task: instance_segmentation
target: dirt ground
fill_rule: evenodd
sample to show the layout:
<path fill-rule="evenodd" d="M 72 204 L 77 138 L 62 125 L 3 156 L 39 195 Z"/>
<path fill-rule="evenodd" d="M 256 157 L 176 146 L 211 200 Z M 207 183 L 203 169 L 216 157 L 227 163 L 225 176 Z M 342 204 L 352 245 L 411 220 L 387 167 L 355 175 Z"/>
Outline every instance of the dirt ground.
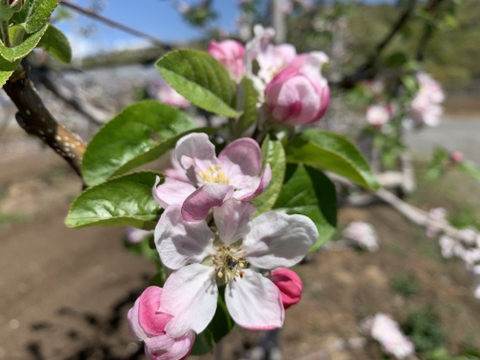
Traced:
<path fill-rule="evenodd" d="M 129 336 L 125 319 L 127 312 L 154 272 L 154 268 L 148 261 L 125 252 L 122 245 L 122 229 L 97 227 L 80 230 L 70 230 L 62 223 L 69 205 L 80 189 L 80 183 L 73 173 L 58 159 L 47 152 L 28 157 L 23 162 L 0 163 L 0 360 L 79 360 L 83 359 L 110 360 L 143 359 L 142 350 Z M 363 336 L 358 324 L 364 317 L 380 311 L 390 315 L 402 324 L 413 309 L 426 305 L 438 314 L 440 324 L 448 334 L 447 348 L 456 353 L 466 342 L 480 349 L 480 302 L 474 298 L 471 278 L 459 262 L 442 260 L 435 240 L 426 239 L 421 229 L 413 227 L 394 211 L 380 204 L 363 209 L 342 208 L 339 215 L 340 228 L 353 220 L 367 220 L 376 227 L 380 240 L 380 250 L 376 253 L 363 252 L 349 248 L 316 253 L 295 269 L 304 280 L 305 288 L 302 301 L 287 311 L 285 325 L 280 334 L 283 358 L 289 360 L 334 359 L 383 359 L 378 346 L 372 342 L 334 352 L 325 358 L 325 350 L 343 340 L 354 342 Z M 478 204 L 467 205 L 480 197 L 480 186 L 467 181 L 458 174 L 451 174 L 439 184 L 420 182 L 420 189 L 412 200 L 419 206 L 444 206 L 452 213 L 478 218 Z M 257 344 L 262 335 L 237 328 L 223 340 L 223 359 L 239 359 L 248 349 Z M 408 297 L 392 290 L 392 280 L 403 274 L 414 275 L 418 289 Z M 213 355 L 191 358 L 205 360 L 215 359 Z M 458 194 L 460 181 L 463 185 Z"/>

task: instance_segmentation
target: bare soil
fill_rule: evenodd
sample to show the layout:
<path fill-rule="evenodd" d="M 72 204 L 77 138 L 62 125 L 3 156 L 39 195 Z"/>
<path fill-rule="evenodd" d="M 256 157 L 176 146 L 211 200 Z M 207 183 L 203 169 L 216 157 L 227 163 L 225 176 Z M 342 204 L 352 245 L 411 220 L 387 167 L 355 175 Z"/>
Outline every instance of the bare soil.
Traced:
<path fill-rule="evenodd" d="M 141 348 L 129 336 L 125 319 L 126 313 L 154 273 L 154 266 L 147 261 L 126 252 L 122 245 L 122 229 L 97 227 L 78 230 L 68 229 L 63 223 L 70 202 L 79 191 L 81 183 L 60 160 L 47 160 L 42 156 L 29 158 L 25 161 L 0 165 L 0 204 L 0 232 L 0 360 L 75 360 L 86 359 L 111 360 L 144 359 Z M 342 339 L 348 340 L 362 335 L 358 325 L 364 317 L 380 311 L 390 315 L 399 322 L 405 321 L 411 309 L 426 304 L 439 315 L 441 325 L 448 333 L 447 347 L 454 353 L 466 342 L 480 348 L 480 303 L 473 296 L 471 279 L 459 262 L 442 260 L 435 240 L 426 239 L 421 229 L 415 228 L 390 208 L 380 205 L 363 209 L 343 208 L 340 212 L 340 227 L 353 220 L 365 220 L 374 224 L 381 240 L 379 252 L 371 253 L 348 249 L 315 253 L 305 263 L 294 268 L 304 280 L 305 288 L 302 301 L 287 311 L 285 326 L 280 333 L 283 359 L 356 359 L 363 360 L 383 358 L 376 343 L 369 342 L 363 347 L 334 352 L 328 357 L 322 357 L 325 349 Z M 422 206 L 429 204 L 444 206 L 452 213 L 464 211 L 462 203 L 479 198 L 480 190 L 456 174 L 437 185 L 423 183 L 413 201 Z M 237 328 L 223 340 L 223 359 L 238 359 L 250 348 L 257 344 L 262 335 Z M 393 292 L 390 285 L 391 278 L 403 273 L 412 274 L 418 279 L 419 289 L 414 295 L 404 296 Z M 464 184 L 457 200 L 454 190 Z M 192 359 L 214 359 L 213 354 Z M 21 217 L 7 217 L 14 213 Z"/>

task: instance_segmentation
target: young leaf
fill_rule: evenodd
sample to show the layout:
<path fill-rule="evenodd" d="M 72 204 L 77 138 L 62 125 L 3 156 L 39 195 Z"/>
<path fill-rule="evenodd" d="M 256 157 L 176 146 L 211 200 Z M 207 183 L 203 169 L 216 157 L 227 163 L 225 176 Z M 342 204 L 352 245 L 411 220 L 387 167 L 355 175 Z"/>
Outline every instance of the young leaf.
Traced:
<path fill-rule="evenodd" d="M 143 171 L 137 173 L 129 174 L 115 178 L 96 186 L 89 188 L 80 194 L 72 205 L 65 221 L 66 225 L 71 228 L 78 228 L 101 225 L 104 226 L 133 226 L 144 229 L 153 229 L 159 217 L 161 209 L 152 196 L 152 189 L 156 176 L 162 175 L 148 171 Z"/>
<path fill-rule="evenodd" d="M 267 136 L 262 145 L 263 164 L 269 163 L 270 165 L 272 173 L 272 178 L 268 187 L 262 194 L 254 198 L 251 202 L 257 209 L 256 215 L 259 215 L 271 209 L 275 202 L 281 190 L 282 185 L 285 173 L 285 169 L 286 165 L 285 160 L 285 152 L 280 141 L 271 140 Z"/>
<path fill-rule="evenodd" d="M 17 60 L 13 62 L 10 62 L 4 59 L 0 56 L 0 88 L 3 87 L 3 86 L 13 73 L 15 69 L 20 61 L 21 60 Z"/>
<path fill-rule="evenodd" d="M 23 42 L 19 45 L 15 47 L 10 48 L 0 44 L 0 56 L 7 60 L 11 62 L 21 59 L 30 53 L 37 45 L 44 34 L 48 26 L 46 23 L 40 30 L 30 36 Z"/>
<path fill-rule="evenodd" d="M 71 60 L 72 55 L 72 51 L 68 40 L 64 33 L 54 26 L 49 24 L 48 28 L 40 41 L 38 45 L 47 51 L 53 56 L 62 62 L 69 63 Z"/>
<path fill-rule="evenodd" d="M 370 168 L 369 164 L 354 145 L 348 140 L 342 136 L 321 130 L 311 128 L 295 136 L 289 144 L 286 150 L 287 156 L 287 161 L 291 163 L 303 163 L 312 167 L 334 172 L 347 178 L 354 182 L 371 190 L 377 190 L 380 186 Z"/>
<path fill-rule="evenodd" d="M 257 102 L 257 93 L 254 87 L 251 79 L 244 77 L 239 87 L 239 91 L 241 94 L 241 98 L 240 102 L 243 109 L 243 113 L 239 119 L 236 125 L 236 134 L 240 137 L 244 131 L 248 129 L 255 121 L 258 117 Z"/>
<path fill-rule="evenodd" d="M 195 121 L 183 112 L 152 100 L 145 100 L 130 106 L 101 128 L 88 145 L 82 163 L 82 174 L 85 181 L 89 186 L 99 184 L 112 176 L 124 173 L 136 167 L 155 160 L 169 149 L 174 146 L 179 137 L 183 136 L 184 132 L 194 129 L 196 125 Z"/>
<path fill-rule="evenodd" d="M 30 34 L 36 32 L 43 27 L 48 20 L 50 16 L 57 6 L 60 0 L 29 0 L 25 2 L 28 7 L 24 6 L 26 14 L 25 22 L 25 26 L 26 32 Z"/>
<path fill-rule="evenodd" d="M 199 107 L 211 112 L 228 117 L 235 117 L 241 114 L 231 107 L 235 99 L 235 84 L 230 78 L 228 73 L 218 61 L 206 52 L 182 49 L 170 52 L 159 60 L 156 64 L 157 69 L 169 84 L 179 93 L 192 103 Z"/>
<path fill-rule="evenodd" d="M 315 224 L 319 233 L 319 237 L 309 252 L 317 251 L 335 232 L 337 219 L 337 200 L 335 187 L 331 180 L 320 171 L 303 165 L 289 164 L 286 170 L 285 181 L 273 209 L 292 214 L 302 214 L 308 216 Z"/>

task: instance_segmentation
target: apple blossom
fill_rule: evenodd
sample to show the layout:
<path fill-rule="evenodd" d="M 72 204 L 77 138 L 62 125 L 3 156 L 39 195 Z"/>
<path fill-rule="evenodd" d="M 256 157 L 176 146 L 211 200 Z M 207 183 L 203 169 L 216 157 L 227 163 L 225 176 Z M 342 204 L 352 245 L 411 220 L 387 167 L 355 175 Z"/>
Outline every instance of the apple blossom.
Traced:
<path fill-rule="evenodd" d="M 239 138 L 228 145 L 222 150 L 217 158 L 215 154 L 215 148 L 205 133 L 193 133 L 183 137 L 177 142 L 174 153 L 174 159 L 177 168 L 181 168 L 188 178 L 188 182 L 179 180 L 178 178 L 166 177 L 165 182 L 157 187 L 160 180 L 158 177 L 152 190 L 153 196 L 161 206 L 165 209 L 174 204 L 182 204 L 182 216 L 187 221 L 197 221 L 205 219 L 212 207 L 219 206 L 230 197 L 243 201 L 249 201 L 263 192 L 271 181 L 271 170 L 269 164 L 267 164 L 261 177 L 262 165 L 262 155 L 260 147 L 252 138 Z"/>
<path fill-rule="evenodd" d="M 300 278 L 296 273 L 288 269 L 282 268 L 272 271 L 270 276 L 270 280 L 280 289 L 282 303 L 285 309 L 289 308 L 290 306 L 294 305 L 300 301 L 303 289 L 303 283 Z"/>
<path fill-rule="evenodd" d="M 152 81 L 149 85 L 148 90 L 149 96 L 167 105 L 180 108 L 187 108 L 191 103 L 187 100 L 174 89 L 162 78 L 161 79 Z"/>
<path fill-rule="evenodd" d="M 380 127 L 386 123 L 391 120 L 392 114 L 392 110 L 390 105 L 383 104 L 381 105 L 372 105 L 367 107 L 366 112 L 366 118 L 369 123 L 374 126 Z"/>
<path fill-rule="evenodd" d="M 434 80 L 431 76 L 420 71 L 416 76 L 419 86 L 419 90 L 413 99 L 408 112 L 409 118 L 418 126 L 426 125 L 429 126 L 435 126 L 439 124 L 443 110 L 439 103 L 444 101 L 445 96 L 440 84 Z"/>
<path fill-rule="evenodd" d="M 281 292 L 274 282 L 254 269 L 272 270 L 279 267 L 290 267 L 301 261 L 318 237 L 318 232 L 314 224 L 308 217 L 301 215 L 292 215 L 271 211 L 252 219 L 256 209 L 251 204 L 234 199 L 229 199 L 220 207 L 214 208 L 213 217 L 218 233 L 214 233 L 207 222 L 187 222 L 183 220 L 180 205 L 172 205 L 165 210 L 155 230 L 155 243 L 163 264 L 174 271 L 165 282 L 159 310 L 174 317 L 165 327 L 166 333 L 173 337 L 182 336 L 191 328 L 197 333 L 202 332 L 213 318 L 217 304 L 218 292 L 217 285 L 226 284 L 225 295 L 226 306 L 234 321 L 241 326 L 250 329 L 265 330 L 282 327 L 284 318 L 284 309 L 281 298 Z"/>
<path fill-rule="evenodd" d="M 131 334 L 137 341 L 144 341 L 145 345 L 145 353 L 150 360 L 178 360 L 185 359 L 190 352 L 193 346 L 195 338 L 195 333 L 189 329 L 179 337 L 172 337 L 166 334 L 165 328 L 173 319 L 171 315 L 165 314 L 158 311 L 161 304 L 162 288 L 154 286 L 150 286 L 142 293 L 128 313 L 128 322 Z"/>
<path fill-rule="evenodd" d="M 342 236 L 348 240 L 352 241 L 355 245 L 373 252 L 378 250 L 379 246 L 377 236 L 374 227 L 370 224 L 365 222 L 359 221 L 354 221 L 349 224 L 342 232 Z"/>
<path fill-rule="evenodd" d="M 242 44 L 236 41 L 232 40 L 227 40 L 219 42 L 211 41 L 208 47 L 208 52 L 222 64 L 226 68 L 232 79 L 236 81 L 240 81 L 245 73 L 245 64 L 244 62 L 245 50 Z"/>
<path fill-rule="evenodd" d="M 267 86 L 265 90 L 265 99 L 274 120 L 287 125 L 303 125 L 312 123 L 319 120 L 325 113 L 329 103 L 330 95 L 328 85 L 325 79 L 307 74 L 305 70 L 289 67 L 277 74 Z"/>
<path fill-rule="evenodd" d="M 414 354 L 415 350 L 414 346 L 410 339 L 402 333 L 397 323 L 388 316 L 382 313 L 378 313 L 372 318 L 370 318 L 363 321 L 363 328 L 366 328 L 370 333 L 372 337 L 380 343 L 384 351 L 389 354 L 394 356 L 398 359 L 404 359 Z"/>
<path fill-rule="evenodd" d="M 445 221 L 446 216 L 447 212 L 444 208 L 438 207 L 440 208 L 434 208 L 430 209 L 428 216 L 432 221 L 437 222 Z M 438 232 L 437 228 L 429 225 L 427 225 L 426 230 L 426 236 L 430 238 L 437 236 Z"/>
<path fill-rule="evenodd" d="M 450 158 L 453 163 L 459 163 L 463 162 L 464 158 L 463 154 L 462 153 L 458 151 L 455 151 L 450 154 Z"/>

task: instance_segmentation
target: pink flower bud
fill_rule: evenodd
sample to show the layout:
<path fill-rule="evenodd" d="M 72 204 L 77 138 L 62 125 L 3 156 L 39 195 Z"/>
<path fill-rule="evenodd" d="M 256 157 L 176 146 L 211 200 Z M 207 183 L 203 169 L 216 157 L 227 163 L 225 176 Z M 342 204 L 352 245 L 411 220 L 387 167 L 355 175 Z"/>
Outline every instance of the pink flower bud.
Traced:
<path fill-rule="evenodd" d="M 245 66 L 244 59 L 245 51 L 244 46 L 240 43 L 236 41 L 232 40 L 225 40 L 225 41 L 218 43 L 214 41 L 210 41 L 208 48 L 208 52 L 222 64 L 226 69 L 230 75 L 232 79 L 238 82 L 242 78 L 245 73 Z"/>
<path fill-rule="evenodd" d="M 461 163 L 464 159 L 464 157 L 462 153 L 458 151 L 455 151 L 450 154 L 451 161 L 455 163 Z"/>
<path fill-rule="evenodd" d="M 289 67 L 277 74 L 267 86 L 265 90 L 265 98 L 272 116 L 277 121 L 289 125 L 300 125 L 309 124 L 319 120 L 325 113 L 329 103 L 330 94 L 327 82 L 320 74 L 316 76 L 302 68 L 297 68 Z"/>
<path fill-rule="evenodd" d="M 281 294 L 281 298 L 284 308 L 286 309 L 300 301 L 303 288 L 303 284 L 300 278 L 296 273 L 291 270 L 283 268 L 275 270 L 271 273 L 270 279 L 279 289 Z"/>
<path fill-rule="evenodd" d="M 193 346 L 195 338 L 195 334 L 192 330 L 181 336 L 176 338 L 172 338 L 165 332 L 165 328 L 173 316 L 159 312 L 161 297 L 163 289 L 155 286 L 150 286 L 142 293 L 128 313 L 128 323 L 132 337 L 139 341 L 144 341 L 145 345 L 145 353 L 150 360 L 158 360 L 185 359 L 190 352 Z"/>

